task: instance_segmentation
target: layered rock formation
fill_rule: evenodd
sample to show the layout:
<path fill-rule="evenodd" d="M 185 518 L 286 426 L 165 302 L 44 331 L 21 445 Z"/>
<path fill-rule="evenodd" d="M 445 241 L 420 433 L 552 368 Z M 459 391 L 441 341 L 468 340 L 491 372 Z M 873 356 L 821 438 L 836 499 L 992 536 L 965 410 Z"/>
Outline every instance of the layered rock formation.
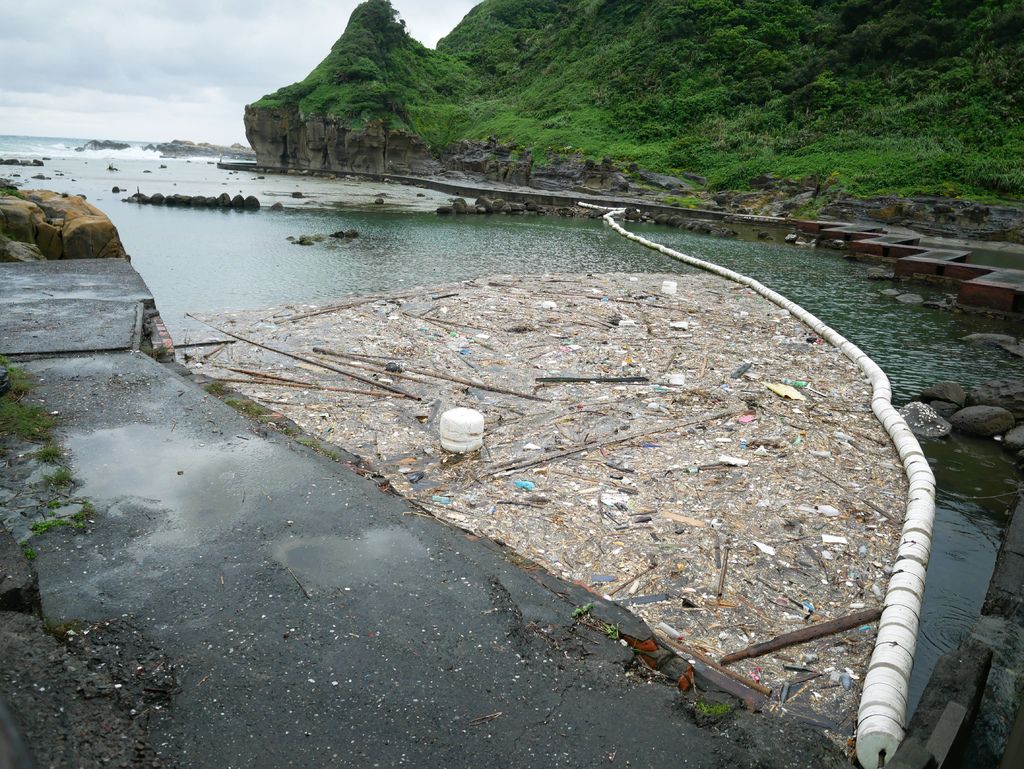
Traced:
<path fill-rule="evenodd" d="M 52 259 L 128 258 L 115 226 L 102 211 L 78 196 L 67 196 L 47 190 L 26 190 L 19 193 L 22 197 L 0 196 L 0 261 L 32 261 Z"/>
<path fill-rule="evenodd" d="M 300 169 L 341 173 L 352 172 L 376 174 L 425 175 L 436 173 L 441 168 L 419 136 L 405 131 L 388 129 L 379 121 L 374 121 L 359 129 L 350 128 L 341 118 L 319 115 L 303 116 L 297 107 L 262 109 L 246 106 L 244 119 L 247 139 L 255 151 L 258 165 L 279 169 Z"/>
<path fill-rule="evenodd" d="M 989 205 L 951 198 L 931 197 L 909 198 L 887 197 L 862 200 L 851 198 L 844 198 L 822 209 L 822 214 L 846 221 L 875 221 L 887 224 L 905 226 L 927 234 L 986 240 L 1005 240 L 1024 244 L 1024 210 L 1015 206 Z"/>

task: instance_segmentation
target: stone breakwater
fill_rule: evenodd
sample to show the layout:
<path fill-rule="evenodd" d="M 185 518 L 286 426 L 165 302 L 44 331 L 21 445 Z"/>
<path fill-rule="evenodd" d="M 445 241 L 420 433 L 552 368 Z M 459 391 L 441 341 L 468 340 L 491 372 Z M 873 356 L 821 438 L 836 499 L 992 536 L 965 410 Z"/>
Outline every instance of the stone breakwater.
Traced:
<path fill-rule="evenodd" d="M 17 262 L 68 259 L 128 258 L 116 228 L 105 214 L 82 197 L 41 190 L 23 190 L 17 196 L 11 195 L 0 196 L 0 262 Z"/>
<path fill-rule="evenodd" d="M 260 201 L 253 195 L 243 196 L 239 194 L 232 196 L 227 193 L 223 193 L 218 196 L 210 196 L 179 194 L 166 195 L 159 193 L 148 195 L 141 193 L 135 193 L 122 201 L 146 205 L 171 206 L 201 208 L 215 208 L 241 210 L 258 210 L 262 207 Z M 116 193 L 121 191 L 117 186 L 111 190 Z"/>

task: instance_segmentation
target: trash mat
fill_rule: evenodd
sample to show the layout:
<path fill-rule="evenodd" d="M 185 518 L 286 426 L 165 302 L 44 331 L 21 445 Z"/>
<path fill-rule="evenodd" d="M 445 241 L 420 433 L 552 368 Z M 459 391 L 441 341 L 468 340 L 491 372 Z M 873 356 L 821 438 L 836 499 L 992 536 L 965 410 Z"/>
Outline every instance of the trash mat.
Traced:
<path fill-rule="evenodd" d="M 898 543 L 907 487 L 896 451 L 870 410 L 871 386 L 854 365 L 786 312 L 747 289 L 703 273 L 497 276 L 441 286 L 345 299 L 326 306 L 300 305 L 200 317 L 236 341 L 186 363 L 286 415 L 314 438 L 357 454 L 423 513 L 508 545 L 523 557 L 627 606 L 653 627 L 668 627 L 690 648 L 716 660 L 809 626 L 879 608 Z M 732 664 L 733 670 L 780 693 L 771 707 L 841 727 L 843 739 L 853 730 L 860 686 L 874 643 L 876 626 L 869 621 L 843 630 Z M 485 419 L 482 449 L 452 455 L 440 448 L 439 416 L 459 406 L 481 412 Z M 676 282 L 675 294 L 662 290 L 669 279 Z"/>

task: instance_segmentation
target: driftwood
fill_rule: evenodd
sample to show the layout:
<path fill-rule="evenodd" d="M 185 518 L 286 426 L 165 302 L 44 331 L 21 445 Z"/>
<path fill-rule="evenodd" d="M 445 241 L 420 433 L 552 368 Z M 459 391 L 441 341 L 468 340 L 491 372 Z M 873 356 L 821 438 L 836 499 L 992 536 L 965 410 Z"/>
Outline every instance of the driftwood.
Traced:
<path fill-rule="evenodd" d="M 752 645 L 744 649 L 724 656 L 721 660 L 721 665 L 727 665 L 740 660 L 760 656 L 797 644 L 845 631 L 861 625 L 873 622 L 879 619 L 883 610 L 879 608 L 861 611 L 832 620 L 823 622 L 781 635 L 768 641 Z"/>
<path fill-rule="evenodd" d="M 187 316 L 199 321 L 219 332 L 238 340 L 283 356 L 344 375 L 350 378 L 413 400 L 422 400 L 420 397 L 396 387 L 384 384 L 344 369 L 330 365 L 322 361 L 305 357 L 282 349 L 269 346 L 248 338 L 232 333 L 201 320 L 193 315 L 186 313 Z"/>
<path fill-rule="evenodd" d="M 761 694 L 769 697 L 772 693 L 771 689 L 733 670 L 724 667 L 705 655 L 671 638 L 661 631 L 656 631 L 663 642 L 674 650 L 682 657 L 697 660 L 713 670 Z"/>
<path fill-rule="evenodd" d="M 742 413 L 743 409 L 733 408 L 704 415 L 692 420 L 677 421 L 652 430 L 633 431 L 615 437 L 591 442 L 572 448 L 547 454 L 533 460 L 508 462 L 492 466 L 478 477 L 485 478 L 503 472 L 524 469 L 576 454 L 627 441 L 728 417 L 738 413 Z"/>
<path fill-rule="evenodd" d="M 558 376 L 536 377 L 535 381 L 542 384 L 563 383 L 605 383 L 628 384 L 645 384 L 650 382 L 649 377 L 641 376 L 607 377 L 607 376 L 594 375 L 596 376 Z"/>
<path fill-rule="evenodd" d="M 408 367 L 403 367 L 403 372 L 440 379 L 480 389 L 531 400 L 544 402 L 548 399 L 487 384 L 478 380 L 472 380 L 448 374 L 423 369 Z M 352 358 L 356 360 L 362 360 L 363 356 L 354 355 L 314 346 L 313 351 L 320 354 L 342 359 L 347 358 Z M 377 360 L 370 360 L 380 365 Z"/>

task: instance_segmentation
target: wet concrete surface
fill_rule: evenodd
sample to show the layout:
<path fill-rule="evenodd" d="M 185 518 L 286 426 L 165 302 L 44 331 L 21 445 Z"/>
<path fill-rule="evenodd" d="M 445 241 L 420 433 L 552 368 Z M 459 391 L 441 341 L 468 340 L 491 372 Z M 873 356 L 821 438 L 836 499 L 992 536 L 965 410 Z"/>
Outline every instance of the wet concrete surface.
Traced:
<path fill-rule="evenodd" d="M 112 354 L 35 361 L 25 365 L 40 381 L 32 396 L 60 415 L 59 439 L 70 451 L 77 496 L 91 500 L 97 511 L 83 531 L 64 526 L 32 539 L 47 620 L 128 621 L 170 659 L 177 685 L 168 714 L 151 727 L 152 748 L 163 764 L 196 767 L 376 766 L 503 767 L 685 766 L 792 767 L 840 765 L 845 759 L 818 733 L 772 718 L 736 714 L 699 726 L 672 686 L 626 673 L 632 652 L 596 633 L 573 625 L 572 612 L 587 596 L 581 589 L 532 575 L 503 556 L 502 551 L 415 513 L 406 503 L 345 468 L 245 419 L 187 380 L 141 354 Z"/>
<path fill-rule="evenodd" d="M 0 355 L 34 355 L 139 349 L 144 313 L 154 308 L 153 297 L 139 275 L 127 260 L 117 259 L 47 261 L 0 265 Z"/>

